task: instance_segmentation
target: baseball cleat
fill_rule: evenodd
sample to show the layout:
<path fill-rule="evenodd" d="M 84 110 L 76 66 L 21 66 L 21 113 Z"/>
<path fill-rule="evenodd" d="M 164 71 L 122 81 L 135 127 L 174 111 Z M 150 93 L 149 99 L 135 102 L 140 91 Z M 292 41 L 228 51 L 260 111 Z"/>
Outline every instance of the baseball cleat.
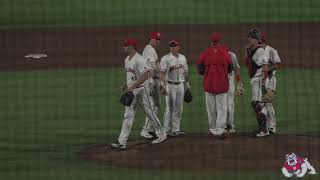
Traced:
<path fill-rule="evenodd" d="M 255 137 L 262 137 L 269 136 L 269 134 L 270 136 L 269 131 L 261 131 L 255 135 L 257 136 Z"/>
<path fill-rule="evenodd" d="M 151 142 L 153 144 L 157 144 L 162 142 L 166 140 L 166 135 L 160 135 L 159 137 Z"/>
<path fill-rule="evenodd" d="M 147 132 L 143 131 L 142 131 L 140 135 L 145 138 L 147 139 L 151 139 L 154 137 L 152 135 Z"/>
<path fill-rule="evenodd" d="M 126 149 L 126 145 L 125 144 L 121 144 L 117 141 L 117 142 L 112 143 L 109 145 L 113 148 L 118 149 Z"/>

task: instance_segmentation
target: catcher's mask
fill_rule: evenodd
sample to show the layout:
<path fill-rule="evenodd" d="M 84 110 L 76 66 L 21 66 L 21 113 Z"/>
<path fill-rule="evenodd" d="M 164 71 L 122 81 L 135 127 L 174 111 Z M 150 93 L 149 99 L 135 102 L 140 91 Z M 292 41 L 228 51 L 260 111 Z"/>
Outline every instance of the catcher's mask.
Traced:
<path fill-rule="evenodd" d="M 257 28 L 254 28 L 250 29 L 251 30 L 247 33 L 247 37 L 249 37 L 257 40 L 261 40 L 261 34 L 259 29 Z"/>

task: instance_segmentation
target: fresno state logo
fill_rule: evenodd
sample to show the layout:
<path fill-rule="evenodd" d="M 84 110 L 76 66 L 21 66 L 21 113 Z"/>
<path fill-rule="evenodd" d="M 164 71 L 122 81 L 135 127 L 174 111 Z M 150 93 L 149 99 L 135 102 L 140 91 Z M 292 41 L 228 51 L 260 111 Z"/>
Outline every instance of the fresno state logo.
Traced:
<path fill-rule="evenodd" d="M 312 175 L 316 174 L 316 172 L 314 168 L 309 162 L 307 158 L 303 158 L 299 156 L 298 156 L 294 153 L 290 153 L 292 154 L 287 154 L 286 157 L 285 163 L 283 164 L 282 171 L 285 177 L 304 177 L 307 172 L 308 172 L 308 174 Z"/>

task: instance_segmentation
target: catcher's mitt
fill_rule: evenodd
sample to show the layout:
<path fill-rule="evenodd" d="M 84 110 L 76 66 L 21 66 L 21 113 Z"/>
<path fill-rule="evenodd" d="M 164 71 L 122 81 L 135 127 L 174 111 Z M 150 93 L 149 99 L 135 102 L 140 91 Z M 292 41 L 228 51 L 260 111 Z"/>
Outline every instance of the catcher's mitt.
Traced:
<path fill-rule="evenodd" d="M 190 90 L 188 88 L 185 92 L 184 96 L 184 100 L 186 103 L 190 103 L 191 102 L 193 97 L 192 98 L 192 94 Z"/>
<path fill-rule="evenodd" d="M 236 90 L 235 94 L 238 96 L 240 96 L 244 94 L 245 92 L 244 86 L 242 82 L 238 82 L 240 83 L 237 83 Z"/>
<path fill-rule="evenodd" d="M 262 101 L 268 103 L 272 102 L 275 98 L 275 91 L 274 91 L 271 89 L 269 89 L 267 88 L 265 93 L 262 98 Z"/>
<path fill-rule="evenodd" d="M 126 106 L 131 106 L 132 102 L 133 102 L 134 96 L 133 92 L 129 92 L 131 91 L 125 93 L 121 96 L 120 101 L 120 103 Z"/>

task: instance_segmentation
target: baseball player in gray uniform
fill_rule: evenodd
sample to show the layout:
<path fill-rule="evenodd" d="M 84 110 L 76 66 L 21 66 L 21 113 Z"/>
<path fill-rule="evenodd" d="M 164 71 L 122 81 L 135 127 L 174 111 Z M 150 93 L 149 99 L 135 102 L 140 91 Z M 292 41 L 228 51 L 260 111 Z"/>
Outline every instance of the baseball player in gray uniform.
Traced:
<path fill-rule="evenodd" d="M 166 135 L 162 129 L 159 119 L 154 110 L 155 109 L 153 99 L 150 95 L 150 93 L 152 86 L 149 81 L 149 72 L 151 71 L 151 67 L 147 63 L 145 59 L 136 51 L 136 47 L 137 43 L 134 39 L 128 39 L 124 41 L 124 50 L 128 55 L 125 60 L 126 77 L 127 85 L 127 92 L 133 92 L 134 96 L 133 102 L 130 106 L 126 106 L 125 111 L 121 132 L 117 141 L 113 143 L 111 143 L 111 147 L 121 149 L 125 149 L 128 138 L 131 130 L 135 115 L 136 108 L 138 104 L 142 107 L 145 113 L 148 117 L 152 128 L 156 131 L 157 139 L 153 140 L 152 143 L 155 144 L 163 142 L 166 138 Z"/>
<path fill-rule="evenodd" d="M 269 69 L 268 76 L 266 82 L 266 87 L 267 89 L 271 89 L 274 93 L 276 90 L 276 82 L 277 84 L 276 75 L 276 71 L 280 68 L 281 62 L 281 60 L 276 49 L 267 44 L 266 39 L 266 35 L 263 31 L 261 34 L 261 38 L 262 44 L 266 52 L 269 65 Z M 266 103 L 267 113 L 268 120 L 267 123 L 267 127 L 270 133 L 276 134 L 276 120 L 274 108 L 272 102 L 268 102 L 270 103 Z"/>
<path fill-rule="evenodd" d="M 150 73 L 150 81 L 152 84 L 152 95 L 154 100 L 155 108 L 155 112 L 158 116 L 159 115 L 160 109 L 160 95 L 159 72 L 159 59 L 156 51 L 155 48 L 160 45 L 160 33 L 158 32 L 151 32 L 149 35 L 149 44 L 145 46 L 142 55 L 147 61 L 147 62 L 151 67 L 152 69 Z M 145 123 L 143 127 L 141 132 L 141 136 L 148 139 L 153 138 L 153 136 L 148 132 L 154 132 L 154 130 L 153 130 L 150 122 L 148 116 L 146 116 Z"/>
<path fill-rule="evenodd" d="M 266 85 L 266 81 L 268 74 L 268 60 L 267 55 L 265 50 L 261 44 L 261 38 L 260 31 L 256 28 L 252 28 L 248 33 L 247 59 L 247 68 L 248 66 L 251 87 L 251 93 L 252 97 L 251 100 L 251 104 L 253 109 L 256 114 L 258 125 L 258 132 L 256 133 L 256 137 L 261 137 L 268 136 L 269 132 L 267 128 L 267 113 L 265 104 L 262 100 L 263 94 L 265 90 Z"/>
<path fill-rule="evenodd" d="M 235 53 L 229 50 L 228 52 L 231 58 L 232 64 L 232 70 L 229 74 L 229 90 L 227 96 L 227 105 L 228 107 L 226 124 L 225 133 L 235 133 L 234 114 L 234 101 L 235 95 L 243 95 L 244 91 L 243 84 L 241 81 L 240 74 L 240 66 L 239 64 Z M 236 80 L 236 85 L 235 82 L 235 78 Z"/>
<path fill-rule="evenodd" d="M 188 68 L 187 61 L 185 56 L 179 53 L 180 46 L 179 41 L 173 40 L 169 42 L 170 49 L 170 53 L 169 53 L 161 58 L 160 69 L 161 70 L 160 74 L 161 86 L 160 84 L 161 93 L 165 95 L 166 103 L 166 107 L 164 117 L 164 122 L 163 127 L 167 134 L 171 136 L 177 136 L 184 135 L 184 132 L 180 131 L 181 115 L 182 117 L 184 96 L 185 89 L 189 89 L 190 87 L 188 80 Z"/>

